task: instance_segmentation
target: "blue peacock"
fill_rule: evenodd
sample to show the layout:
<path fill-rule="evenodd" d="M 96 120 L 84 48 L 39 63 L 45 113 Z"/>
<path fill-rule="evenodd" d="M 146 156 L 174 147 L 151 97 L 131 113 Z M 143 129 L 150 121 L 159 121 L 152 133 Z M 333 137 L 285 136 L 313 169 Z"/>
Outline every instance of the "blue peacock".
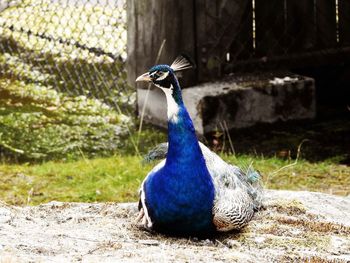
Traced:
<path fill-rule="evenodd" d="M 198 141 L 192 121 L 184 104 L 179 83 L 175 73 L 192 67 L 192 63 L 185 56 L 180 56 L 170 65 L 155 65 L 146 73 L 138 77 L 135 81 L 142 81 L 151 82 L 165 93 L 167 104 L 168 128 L 168 143 L 160 145 L 150 152 L 147 158 L 152 160 L 166 157 L 152 169 L 142 183 L 140 190 L 139 215 L 137 219 L 145 228 L 166 233 L 184 235 L 208 235 L 217 231 L 228 231 L 244 227 L 252 218 L 255 212 L 262 206 L 262 190 L 260 182 L 260 175 L 250 167 L 244 171 L 236 166 L 231 165 L 223 161 L 220 157 Z"/>

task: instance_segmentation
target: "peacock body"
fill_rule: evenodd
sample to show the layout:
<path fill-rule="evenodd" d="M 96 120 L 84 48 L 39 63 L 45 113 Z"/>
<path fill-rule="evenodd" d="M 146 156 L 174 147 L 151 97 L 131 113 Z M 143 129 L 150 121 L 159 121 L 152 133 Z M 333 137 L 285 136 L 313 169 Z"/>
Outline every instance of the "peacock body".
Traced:
<path fill-rule="evenodd" d="M 228 164 L 204 145 L 198 142 L 193 124 L 182 99 L 180 86 L 174 72 L 192 67 L 186 58 L 182 57 L 175 60 L 171 66 L 165 65 L 157 65 L 153 67 L 146 73 L 140 76 L 136 81 L 150 81 L 165 92 L 167 100 L 168 130 L 168 144 L 164 144 L 149 153 L 148 159 L 166 158 L 153 168 L 142 183 L 140 191 L 140 214 L 138 218 L 146 228 L 158 231 L 176 234 L 185 234 L 206 235 L 218 231 L 226 231 L 243 228 L 253 217 L 255 211 L 260 208 L 262 192 L 259 182 L 259 174 L 250 168 L 245 172 L 236 166 Z"/>

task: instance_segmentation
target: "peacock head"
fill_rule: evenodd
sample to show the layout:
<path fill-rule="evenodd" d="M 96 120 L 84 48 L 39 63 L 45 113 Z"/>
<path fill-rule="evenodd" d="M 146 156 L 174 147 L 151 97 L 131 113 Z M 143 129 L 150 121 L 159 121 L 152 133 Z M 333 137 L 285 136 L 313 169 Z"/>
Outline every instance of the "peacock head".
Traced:
<path fill-rule="evenodd" d="M 142 81 L 151 82 L 158 87 L 161 88 L 169 89 L 177 85 L 178 85 L 177 80 L 175 73 L 180 71 L 194 67 L 194 65 L 187 56 L 182 55 L 177 57 L 173 63 L 169 67 L 169 65 L 162 64 L 153 66 L 149 71 L 143 74 L 136 79 L 136 81 Z"/>
<path fill-rule="evenodd" d="M 167 65 L 155 65 L 147 72 L 143 74 L 136 79 L 136 81 L 144 81 L 151 82 L 158 87 L 166 88 L 170 88 L 170 87 L 175 80 L 174 70 L 169 66 Z"/>
<path fill-rule="evenodd" d="M 176 122 L 179 109 L 183 103 L 182 100 L 181 89 L 177 79 L 175 73 L 186 69 L 194 67 L 194 64 L 185 56 L 181 55 L 175 59 L 175 60 L 170 66 L 162 64 L 153 66 L 149 71 L 143 74 L 136 79 L 136 81 L 142 81 L 151 82 L 165 93 L 167 101 L 168 109 L 168 119 L 172 122 Z"/>

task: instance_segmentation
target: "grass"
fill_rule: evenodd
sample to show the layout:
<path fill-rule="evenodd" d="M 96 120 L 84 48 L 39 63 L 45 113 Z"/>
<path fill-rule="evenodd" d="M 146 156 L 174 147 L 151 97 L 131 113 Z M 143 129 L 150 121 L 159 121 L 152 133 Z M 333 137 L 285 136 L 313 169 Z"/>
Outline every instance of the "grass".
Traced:
<path fill-rule="evenodd" d="M 142 167 L 138 157 L 132 156 L 117 156 L 109 158 L 104 158 L 89 160 L 82 160 L 63 163 L 59 162 L 49 162 L 41 164 L 31 165 L 0 165 L 1 176 L 0 183 L 2 189 L 0 198 L 6 202 L 16 204 L 37 204 L 53 200 L 81 202 L 102 201 L 129 201 L 136 200 L 137 194 L 137 188 L 149 167 Z"/>
<path fill-rule="evenodd" d="M 350 195 L 350 166 L 335 164 L 332 160 L 327 160 L 322 162 L 314 163 L 305 160 L 293 161 L 284 160 L 274 157 L 268 158 L 243 156 L 238 158 L 237 163 L 250 161 L 254 163 L 254 167 L 260 171 L 263 176 L 263 180 L 265 187 L 273 189 L 301 190 L 318 191 L 331 194 L 344 195 Z M 235 159 L 232 156 L 229 160 Z"/>
<path fill-rule="evenodd" d="M 143 179 L 154 164 L 141 165 L 141 157 L 130 155 L 118 155 L 108 158 L 86 159 L 67 162 L 49 162 L 31 165 L 4 164 L 0 165 L 0 199 L 10 204 L 23 205 L 34 205 L 54 200 L 59 201 L 84 202 L 104 201 L 123 202 L 136 201 L 138 197 L 138 189 Z M 262 173 L 265 187 L 275 189 L 308 190 L 344 195 L 350 195 L 350 167 L 336 164 L 328 161 L 313 163 L 303 160 L 294 163 L 290 161 L 276 158 L 268 158 L 248 156 L 232 156 L 222 156 L 231 163 L 249 165 L 252 161 L 255 167 Z"/>

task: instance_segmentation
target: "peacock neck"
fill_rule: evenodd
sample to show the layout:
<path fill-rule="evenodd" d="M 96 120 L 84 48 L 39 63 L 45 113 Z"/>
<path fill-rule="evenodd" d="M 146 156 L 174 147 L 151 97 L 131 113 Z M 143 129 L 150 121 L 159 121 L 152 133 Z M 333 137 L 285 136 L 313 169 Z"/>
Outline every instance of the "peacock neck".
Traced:
<path fill-rule="evenodd" d="M 168 137 L 169 147 L 167 157 L 167 165 L 174 164 L 188 165 L 192 166 L 197 162 L 203 162 L 203 165 L 205 165 L 203 156 L 199 146 L 194 127 L 189 115 L 184 105 L 180 105 L 179 112 L 177 118 L 177 122 L 168 121 Z"/>
<path fill-rule="evenodd" d="M 176 82 L 172 83 L 172 94 L 167 94 L 168 112 L 168 138 L 169 146 L 166 163 L 168 165 L 178 165 L 180 162 L 182 166 L 187 165 L 192 166 L 199 162 L 201 165 L 205 166 L 205 161 L 199 146 L 193 123 L 183 102 L 180 88 L 176 79 Z"/>

